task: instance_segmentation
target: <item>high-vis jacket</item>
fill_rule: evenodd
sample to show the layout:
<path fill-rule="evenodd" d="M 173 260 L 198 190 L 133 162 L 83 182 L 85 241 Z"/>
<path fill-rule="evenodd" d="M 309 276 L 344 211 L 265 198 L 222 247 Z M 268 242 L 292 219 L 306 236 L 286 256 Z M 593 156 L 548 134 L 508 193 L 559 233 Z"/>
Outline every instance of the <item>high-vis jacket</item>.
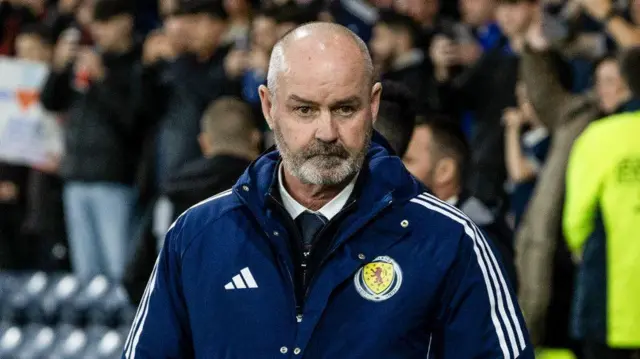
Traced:
<path fill-rule="evenodd" d="M 327 254 L 312 279 L 302 303 L 296 303 L 293 266 L 289 246 L 289 235 L 269 203 L 280 160 L 278 152 L 270 152 L 253 163 L 232 189 L 210 198 L 184 213 L 170 229 L 152 274 L 125 346 L 123 357 L 129 359 L 192 358 L 224 359 L 321 358 L 403 358 L 485 359 L 508 358 L 533 359 L 533 353 L 517 302 L 507 282 L 498 259 L 479 230 L 462 212 L 432 197 L 405 169 L 399 158 L 389 155 L 388 150 L 374 141 L 359 176 L 363 176 L 356 200 L 337 230 Z"/>
<path fill-rule="evenodd" d="M 579 270 L 574 311 L 573 333 L 579 338 L 599 341 L 618 348 L 640 348 L 640 137 L 640 111 L 611 116 L 592 123 L 575 142 L 567 170 L 567 187 L 564 216 L 564 234 L 569 247 L 582 261 Z"/>

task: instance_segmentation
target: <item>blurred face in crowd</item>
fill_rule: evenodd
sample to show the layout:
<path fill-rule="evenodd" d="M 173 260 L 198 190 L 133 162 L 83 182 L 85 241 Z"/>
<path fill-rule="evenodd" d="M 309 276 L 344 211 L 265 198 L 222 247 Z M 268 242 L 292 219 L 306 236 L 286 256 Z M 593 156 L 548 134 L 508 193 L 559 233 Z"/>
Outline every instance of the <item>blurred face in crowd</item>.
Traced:
<path fill-rule="evenodd" d="M 16 58 L 38 62 L 48 63 L 51 59 L 52 54 L 52 50 L 51 46 L 43 42 L 41 38 L 34 34 L 21 34 L 16 39 Z"/>
<path fill-rule="evenodd" d="M 199 13 L 197 14 L 190 14 L 177 16 L 175 20 L 175 26 L 180 29 L 179 32 L 183 32 L 188 40 L 187 46 L 190 51 L 197 54 L 211 51 L 219 45 L 221 38 L 225 32 L 228 24 L 223 20 L 205 13 Z"/>
<path fill-rule="evenodd" d="M 417 22 L 421 24 L 425 22 L 433 22 L 439 11 L 439 4 L 438 0 L 396 0 L 394 4 L 395 9 L 400 13 L 410 16 Z"/>
<path fill-rule="evenodd" d="M 246 0 L 224 0 L 223 5 L 225 10 L 232 18 L 244 16 L 248 14 L 250 7 Z"/>
<path fill-rule="evenodd" d="M 260 16 L 255 17 L 252 24 L 252 39 L 253 45 L 257 47 L 261 50 L 269 53 L 277 41 L 277 25 L 275 19 L 262 15 L 258 15 Z"/>
<path fill-rule="evenodd" d="M 115 16 L 106 21 L 94 21 L 91 25 L 91 31 L 93 39 L 98 46 L 107 51 L 118 47 L 123 44 L 123 39 L 127 39 L 131 37 L 133 25 L 133 16 L 124 14 Z"/>
<path fill-rule="evenodd" d="M 174 13 L 178 8 L 178 1 L 176 0 L 159 0 L 158 3 L 158 7 L 160 15 L 164 18 Z"/>
<path fill-rule="evenodd" d="M 615 59 L 608 59 L 603 61 L 602 61 L 596 69 L 596 73 L 595 86 L 598 97 L 600 101 L 601 110 L 607 113 L 613 113 L 619 106 L 630 98 L 631 94 L 629 89 L 621 75 L 619 65 Z"/>
<path fill-rule="evenodd" d="M 522 0 L 514 3 L 508 2 L 503 2 L 499 4 L 496 10 L 496 19 L 501 29 L 506 36 L 510 37 L 525 33 L 528 28 L 535 10 L 536 4 L 527 0 Z"/>
<path fill-rule="evenodd" d="M 390 27 L 383 23 L 379 23 L 374 27 L 372 36 L 369 45 L 373 58 L 376 63 L 387 63 L 393 56 L 395 51 L 396 39 L 395 33 Z"/>
<path fill-rule="evenodd" d="M 94 0 L 81 0 L 78 8 L 76 18 L 78 22 L 81 26 L 86 28 L 91 24 L 93 16 L 94 8 Z"/>
<path fill-rule="evenodd" d="M 431 129 L 426 125 L 418 125 L 415 128 L 406 153 L 403 159 L 403 161 L 408 171 L 421 182 L 431 189 L 433 185 L 435 164 L 434 157 L 432 152 L 433 144 L 433 138 Z"/>
<path fill-rule="evenodd" d="M 459 0 L 459 6 L 462 17 L 464 23 L 473 26 L 480 26 L 488 24 L 494 19 L 494 15 L 496 4 L 496 0 Z"/>
<path fill-rule="evenodd" d="M 372 133 L 373 121 L 377 114 L 381 89 L 380 84 L 371 85 L 371 72 L 366 69 L 360 49 L 348 35 L 329 30 L 325 27 L 309 29 L 299 28 L 285 47 L 282 58 L 287 70 L 276 72 L 277 84 L 270 90 L 261 85 L 260 92 L 263 112 L 272 130 L 286 170 L 303 183 L 318 185 L 337 185 L 347 181 L 360 170 L 368 149 Z M 277 47 L 273 50 L 278 55 L 282 49 Z"/>

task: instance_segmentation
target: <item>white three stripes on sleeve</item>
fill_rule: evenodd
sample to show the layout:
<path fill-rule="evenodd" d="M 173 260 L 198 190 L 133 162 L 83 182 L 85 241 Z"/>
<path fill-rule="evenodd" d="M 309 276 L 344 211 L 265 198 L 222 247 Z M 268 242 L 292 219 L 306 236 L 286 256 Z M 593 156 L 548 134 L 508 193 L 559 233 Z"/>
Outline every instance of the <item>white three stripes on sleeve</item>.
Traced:
<path fill-rule="evenodd" d="M 491 308 L 491 316 L 503 355 L 505 359 L 513 358 L 508 348 L 502 326 L 504 322 L 514 359 L 518 358 L 521 350 L 526 349 L 526 344 L 520 323 L 516 314 L 513 301 L 508 291 L 506 283 L 496 259 L 484 237 L 478 229 L 466 215 L 456 208 L 426 193 L 410 201 L 446 216 L 463 225 L 466 234 L 473 240 L 475 253 L 485 282 Z M 505 301 L 510 315 L 506 313 L 504 301 Z M 514 325 L 518 341 L 514 335 Z M 496 299 L 499 315 L 496 311 Z"/>
<path fill-rule="evenodd" d="M 149 281 L 143 295 L 141 302 L 134 318 L 134 320 L 124 348 L 125 352 L 125 357 L 128 359 L 135 359 L 135 353 L 134 349 L 138 342 L 148 313 L 149 301 L 152 293 L 155 287 L 157 273 L 157 269 L 160 257 L 158 257 L 155 264 Z"/>

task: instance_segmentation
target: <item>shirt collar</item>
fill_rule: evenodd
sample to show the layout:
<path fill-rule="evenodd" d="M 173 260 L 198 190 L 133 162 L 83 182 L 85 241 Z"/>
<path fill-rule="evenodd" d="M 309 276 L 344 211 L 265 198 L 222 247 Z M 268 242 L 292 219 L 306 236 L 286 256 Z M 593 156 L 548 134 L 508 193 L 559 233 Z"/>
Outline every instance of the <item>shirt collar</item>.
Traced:
<path fill-rule="evenodd" d="M 455 195 L 455 196 L 448 198 L 445 202 L 453 206 L 456 206 L 459 200 L 459 196 Z"/>
<path fill-rule="evenodd" d="M 278 183 L 279 193 L 286 211 L 289 213 L 294 220 L 301 214 L 306 211 L 313 213 L 317 213 L 322 214 L 326 219 L 330 220 L 338 214 L 346 204 L 354 189 L 357 177 L 357 174 L 350 182 L 339 194 L 317 211 L 313 211 L 302 205 L 290 195 L 284 186 L 282 177 L 283 165 L 280 165 L 278 172 Z"/>

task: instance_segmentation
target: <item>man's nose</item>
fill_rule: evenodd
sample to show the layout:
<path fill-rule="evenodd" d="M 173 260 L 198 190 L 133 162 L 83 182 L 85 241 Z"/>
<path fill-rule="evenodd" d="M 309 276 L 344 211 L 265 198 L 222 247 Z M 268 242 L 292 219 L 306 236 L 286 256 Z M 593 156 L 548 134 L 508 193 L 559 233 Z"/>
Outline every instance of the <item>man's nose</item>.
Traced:
<path fill-rule="evenodd" d="M 338 138 L 338 132 L 336 126 L 336 121 L 333 120 L 330 111 L 323 111 L 321 115 L 317 120 L 316 138 L 324 142 L 335 142 Z"/>

